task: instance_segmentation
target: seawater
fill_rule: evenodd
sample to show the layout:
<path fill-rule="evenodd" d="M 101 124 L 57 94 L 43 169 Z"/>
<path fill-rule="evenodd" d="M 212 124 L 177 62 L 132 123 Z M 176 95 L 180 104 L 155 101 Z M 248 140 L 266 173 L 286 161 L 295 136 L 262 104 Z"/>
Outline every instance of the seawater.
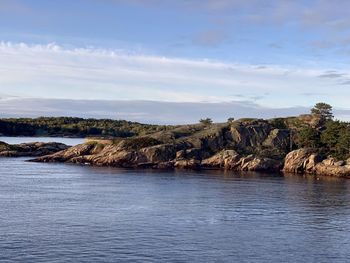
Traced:
<path fill-rule="evenodd" d="M 350 262 L 350 180 L 293 176 L 282 177 L 276 174 L 241 174 L 220 171 L 210 172 L 131 170 L 62 164 L 31 163 L 25 158 L 0 158 L 0 262 L 328 262 Z"/>
<path fill-rule="evenodd" d="M 72 138 L 52 137 L 21 137 L 23 136 L 17 137 L 12 137 L 0 136 L 0 140 L 9 144 L 18 144 L 22 143 L 39 142 L 53 142 L 64 143 L 64 144 L 73 146 L 84 142 L 84 138 Z"/>

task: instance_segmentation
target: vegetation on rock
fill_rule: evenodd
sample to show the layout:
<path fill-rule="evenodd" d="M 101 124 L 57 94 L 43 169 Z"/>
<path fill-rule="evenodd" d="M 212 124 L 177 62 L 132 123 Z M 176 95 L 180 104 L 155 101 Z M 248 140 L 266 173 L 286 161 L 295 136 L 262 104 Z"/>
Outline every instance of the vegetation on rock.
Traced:
<path fill-rule="evenodd" d="M 318 102 L 311 110 L 311 114 L 322 116 L 320 117 L 325 120 L 329 120 L 333 119 L 332 106 L 328 104 L 323 102 Z"/>
<path fill-rule="evenodd" d="M 297 148 L 311 148 L 318 149 L 318 152 L 326 156 L 330 156 L 334 157 L 338 159 L 344 160 L 350 157 L 350 124 L 346 122 L 342 122 L 337 120 L 333 120 L 332 106 L 325 103 L 317 103 L 311 111 L 312 115 L 316 118 L 320 118 L 321 122 L 315 127 L 309 125 L 301 127 L 300 129 L 296 131 L 295 142 Z"/>
<path fill-rule="evenodd" d="M 204 125 L 209 125 L 213 123 L 213 122 L 211 118 L 207 118 L 203 119 L 200 119 L 199 122 Z"/>
<path fill-rule="evenodd" d="M 210 118 L 202 119 L 199 124 L 171 126 L 148 125 L 124 121 L 103 120 L 72 118 L 4 119 L 0 121 L 0 132 L 7 135 L 36 135 L 93 136 L 102 137 L 102 140 L 92 141 L 53 155 L 42 157 L 41 161 L 65 161 L 98 165 L 108 165 L 128 167 L 180 167 L 184 168 L 205 167 L 221 167 L 240 170 L 277 170 L 287 158 L 291 170 L 298 170 L 299 164 L 307 165 L 302 170 L 307 172 L 314 171 L 329 173 L 334 170 L 343 175 L 350 172 L 350 167 L 336 168 L 327 168 L 328 163 L 340 166 L 350 157 L 350 124 L 333 119 L 332 107 L 325 103 L 318 103 L 311 110 L 311 114 L 306 114 L 295 117 L 277 118 L 267 120 L 252 118 L 247 118 L 235 120 L 231 117 L 226 123 L 213 123 Z M 13 149 L 8 145 L 0 144 L 0 149 L 6 152 Z M 298 157 L 307 162 L 298 161 Z M 324 159 L 325 163 L 319 164 Z"/>
<path fill-rule="evenodd" d="M 9 119 L 0 119 L 0 134 L 11 136 L 69 136 L 76 137 L 99 136 L 122 137 L 128 137 L 148 134 L 153 132 L 165 130 L 167 126 L 142 124 L 135 122 L 131 122 L 122 120 L 100 119 L 87 119 L 67 117 L 42 117 L 33 119 L 29 118 Z"/>

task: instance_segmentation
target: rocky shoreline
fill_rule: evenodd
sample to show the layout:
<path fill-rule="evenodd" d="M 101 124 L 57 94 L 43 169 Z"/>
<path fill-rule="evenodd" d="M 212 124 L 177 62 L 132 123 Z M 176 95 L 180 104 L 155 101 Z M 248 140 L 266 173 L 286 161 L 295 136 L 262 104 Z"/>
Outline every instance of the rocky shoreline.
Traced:
<path fill-rule="evenodd" d="M 15 145 L 0 143 L 0 156 L 13 157 L 24 156 L 37 157 L 29 161 L 38 162 L 62 162 L 98 166 L 108 166 L 130 168 L 181 169 L 221 169 L 239 171 L 272 172 L 276 173 L 309 174 L 323 176 L 350 177 L 350 160 L 338 161 L 329 156 L 324 156 L 318 153 L 318 149 L 304 148 L 290 151 L 291 135 L 291 129 L 278 128 L 274 123 L 268 120 L 254 119 L 242 119 L 235 122 L 209 125 L 183 125 L 164 131 L 157 132 L 142 136 L 127 138 L 117 138 L 113 140 L 107 140 L 91 139 L 82 144 L 71 147 L 58 143 L 31 143 Z M 303 116 L 298 119 L 308 123 L 316 121 Z"/>
<path fill-rule="evenodd" d="M 5 143 L 0 141 L 0 157 L 36 157 L 40 156 L 49 155 L 69 148 L 70 147 L 66 145 L 61 143 L 51 142 L 47 143 L 37 142 L 29 143 L 13 144 L 13 145 Z"/>
<path fill-rule="evenodd" d="M 350 178 L 350 160 L 344 161 L 337 161 L 333 158 L 328 158 L 324 159 L 312 149 L 303 148 L 288 153 L 284 161 L 252 155 L 245 156 L 239 155 L 235 150 L 223 150 L 212 156 L 202 160 L 194 158 L 183 158 L 183 152 L 177 152 L 175 160 L 167 160 L 157 153 L 157 151 L 166 152 L 166 147 L 153 147 L 150 149 L 142 149 L 141 152 L 129 151 L 121 151 L 110 145 L 106 145 L 104 150 L 97 150 L 95 145 L 89 143 L 75 146 L 65 150 L 49 155 L 39 157 L 29 161 L 36 162 L 62 162 L 98 166 L 107 166 L 129 168 L 178 169 L 220 169 L 238 171 L 273 172 L 277 173 L 281 172 L 291 174 L 305 174 L 323 176 L 347 177 Z M 193 155 L 193 152 L 187 150 L 186 154 Z"/>
<path fill-rule="evenodd" d="M 288 153 L 285 159 L 284 164 L 283 173 L 304 174 L 313 174 L 315 175 L 326 176 L 345 177 L 350 178 L 350 159 L 337 161 L 332 157 L 323 158 L 319 153 L 313 149 L 303 148 Z"/>

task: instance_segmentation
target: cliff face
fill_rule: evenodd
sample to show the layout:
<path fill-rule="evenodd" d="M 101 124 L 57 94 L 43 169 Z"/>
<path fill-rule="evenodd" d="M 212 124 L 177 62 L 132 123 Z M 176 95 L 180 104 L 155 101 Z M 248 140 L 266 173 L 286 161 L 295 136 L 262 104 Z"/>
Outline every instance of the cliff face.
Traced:
<path fill-rule="evenodd" d="M 207 126 L 199 125 L 189 125 L 177 127 L 171 130 L 155 133 L 149 136 L 115 140 L 108 143 L 90 142 L 76 146 L 54 154 L 35 159 L 34 161 L 49 162 L 64 162 L 81 163 L 102 166 L 131 167 L 175 168 L 220 168 L 249 171 L 279 171 L 282 166 L 282 160 L 289 142 L 289 131 L 274 128 L 269 122 L 262 120 L 243 120 L 228 124 L 219 124 Z M 271 151 L 277 152 L 273 158 L 266 156 Z"/>
<path fill-rule="evenodd" d="M 290 130 L 278 128 L 269 121 L 254 119 L 245 119 L 230 123 L 207 125 L 188 125 L 180 126 L 143 136 L 128 138 L 118 138 L 114 140 L 91 140 L 83 144 L 72 147 L 37 158 L 31 161 L 44 162 L 67 162 L 102 166 L 156 168 L 179 168 L 196 169 L 200 168 L 213 169 L 227 169 L 241 171 L 261 171 L 278 172 L 282 171 L 286 173 L 328 175 L 344 177 L 350 177 L 350 160 L 337 162 L 331 158 L 323 158 L 313 149 L 301 149 L 289 152 L 290 144 Z M 303 115 L 300 119 L 288 119 L 294 123 L 298 121 L 311 122 Z M 42 149 L 38 155 L 42 155 Z"/>

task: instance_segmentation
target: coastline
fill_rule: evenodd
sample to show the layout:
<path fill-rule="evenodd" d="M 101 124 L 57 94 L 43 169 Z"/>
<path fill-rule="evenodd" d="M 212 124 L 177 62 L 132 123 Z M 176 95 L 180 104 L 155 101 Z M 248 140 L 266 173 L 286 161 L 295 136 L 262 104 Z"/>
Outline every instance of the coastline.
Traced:
<path fill-rule="evenodd" d="M 350 179 L 350 165 L 348 161 L 344 162 L 335 162 L 334 159 L 314 160 L 318 158 L 316 153 L 311 149 L 300 149 L 290 152 L 286 157 L 284 162 L 272 161 L 272 159 L 265 159 L 254 156 L 239 156 L 234 151 L 229 151 L 232 155 L 221 155 L 222 152 L 205 160 L 184 159 L 178 160 L 158 162 L 143 162 L 131 159 L 127 160 L 124 158 L 137 153 L 133 152 L 122 152 L 114 156 L 114 163 L 110 162 L 111 159 L 106 158 L 110 153 L 104 153 L 98 156 L 99 162 L 95 162 L 94 158 L 102 152 L 97 153 L 95 148 L 97 144 L 90 141 L 82 144 L 70 147 L 60 143 L 41 143 L 37 142 L 12 145 L 0 143 L 0 157 L 35 157 L 35 159 L 29 159 L 28 162 L 57 162 L 100 167 L 110 167 L 134 169 L 175 170 L 216 171 L 255 172 L 267 174 L 277 174 L 281 176 L 295 175 L 312 176 L 324 176 Z M 105 147 L 111 147 L 109 143 L 104 142 Z M 97 146 L 101 148 L 101 143 Z M 105 155 L 105 159 L 100 158 Z M 75 155 L 71 155 L 72 151 Z"/>
<path fill-rule="evenodd" d="M 140 152 L 119 150 L 115 147 L 109 144 L 102 145 L 89 142 L 81 145 L 74 146 L 62 151 L 30 160 L 32 162 L 60 162 L 103 167 L 113 167 L 137 169 L 144 169 L 146 168 L 164 170 L 182 169 L 195 170 L 217 170 L 226 171 L 249 172 L 276 173 L 282 175 L 288 174 L 301 175 L 327 176 L 347 178 L 350 178 L 350 165 L 348 161 L 338 162 L 331 158 L 322 160 L 313 149 L 300 149 L 290 152 L 283 161 L 274 160 L 270 158 L 263 158 L 253 155 L 245 156 L 241 156 L 232 150 L 224 150 L 204 160 L 177 158 L 166 161 L 160 157 L 156 162 L 155 158 L 159 158 L 154 155 L 154 149 L 158 147 L 153 146 L 150 153 L 150 149 L 143 148 Z M 180 153 L 175 153 L 179 158 Z"/>
<path fill-rule="evenodd" d="M 59 137 L 63 139 L 81 139 L 82 143 L 69 147 L 65 145 L 64 149 L 50 145 L 40 144 L 34 147 L 35 143 L 15 145 L 3 145 L 0 155 L 5 156 L 37 156 L 32 162 L 62 162 L 98 166 L 106 166 L 130 168 L 177 169 L 210 169 L 282 173 L 323 175 L 348 178 L 350 174 L 350 159 L 340 159 L 325 153 L 325 148 L 307 147 L 311 143 L 303 133 L 311 131 L 311 135 L 325 131 L 332 135 L 334 130 L 327 131 L 328 125 L 320 115 L 313 115 L 309 114 L 295 117 L 281 118 L 265 120 L 248 118 L 220 123 L 203 122 L 198 124 L 163 127 L 154 131 L 149 131 L 142 135 L 136 135 L 128 137 L 90 136 L 84 138 L 78 137 Z M 39 135 L 31 138 L 44 138 Z M 40 150 L 49 147 L 50 151 Z M 338 125 L 336 121 L 329 124 Z M 17 135 L 10 138 L 19 138 Z M 45 138 L 58 138 L 53 136 Z"/>

